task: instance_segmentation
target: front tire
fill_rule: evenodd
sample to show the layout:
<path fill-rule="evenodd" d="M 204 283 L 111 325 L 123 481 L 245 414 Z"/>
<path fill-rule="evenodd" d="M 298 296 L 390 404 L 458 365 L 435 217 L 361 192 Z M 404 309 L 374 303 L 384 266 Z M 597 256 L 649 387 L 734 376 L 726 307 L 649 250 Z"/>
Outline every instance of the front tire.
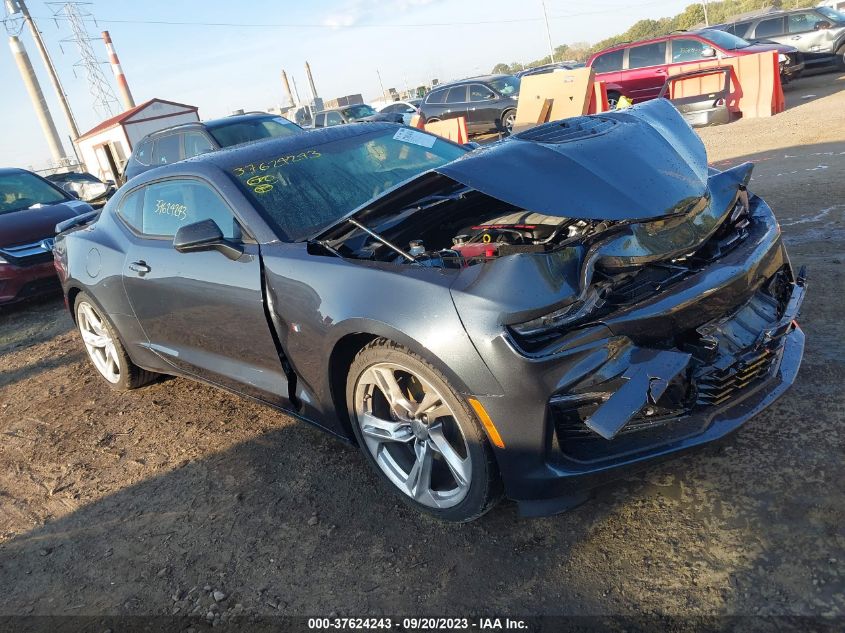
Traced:
<path fill-rule="evenodd" d="M 839 70 L 845 71 L 845 45 L 843 45 L 836 51 L 836 63 Z"/>
<path fill-rule="evenodd" d="M 616 109 L 618 104 L 619 99 L 622 95 L 620 93 L 613 91 L 609 91 L 607 95 L 608 110 L 611 111 Z"/>
<path fill-rule="evenodd" d="M 357 354 L 351 365 L 347 378 L 346 398 L 349 415 L 356 438 L 368 462 L 381 480 L 408 505 L 445 521 L 467 522 L 479 517 L 491 509 L 501 496 L 501 485 L 492 450 L 472 411 L 443 375 L 420 357 L 401 346 L 385 339 L 376 339 Z"/>
<path fill-rule="evenodd" d="M 74 313 L 77 327 L 91 362 L 100 375 L 116 390 L 129 390 L 137 388 L 155 380 L 157 374 L 142 369 L 133 363 L 126 352 L 114 328 L 94 301 L 82 291 L 76 296 L 74 304 Z"/>

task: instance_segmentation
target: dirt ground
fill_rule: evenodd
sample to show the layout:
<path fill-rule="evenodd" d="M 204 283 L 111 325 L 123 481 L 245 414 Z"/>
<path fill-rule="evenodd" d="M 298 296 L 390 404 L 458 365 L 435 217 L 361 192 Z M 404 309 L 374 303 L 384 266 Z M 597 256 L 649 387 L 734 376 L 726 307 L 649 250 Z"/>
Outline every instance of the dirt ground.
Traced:
<path fill-rule="evenodd" d="M 127 394 L 112 393 L 88 363 L 60 298 L 36 302 L 0 311 L 0 614 L 221 614 L 373 615 L 378 614 L 754 614 L 845 615 L 845 337 L 843 333 L 845 210 L 845 75 L 826 74 L 797 81 L 786 89 L 790 110 L 776 118 L 744 121 L 701 131 L 713 162 L 723 166 L 747 160 L 758 162 L 752 187 L 777 211 L 794 264 L 808 266 L 810 285 L 801 320 L 807 335 L 806 357 L 796 384 L 783 398 L 728 439 L 599 490 L 594 500 L 566 514 L 546 519 L 521 519 L 507 502 L 472 525 L 447 526 L 414 514 L 384 492 L 357 451 L 304 424 L 219 390 L 176 378 Z M 227 596 L 216 604 L 214 589 Z"/>

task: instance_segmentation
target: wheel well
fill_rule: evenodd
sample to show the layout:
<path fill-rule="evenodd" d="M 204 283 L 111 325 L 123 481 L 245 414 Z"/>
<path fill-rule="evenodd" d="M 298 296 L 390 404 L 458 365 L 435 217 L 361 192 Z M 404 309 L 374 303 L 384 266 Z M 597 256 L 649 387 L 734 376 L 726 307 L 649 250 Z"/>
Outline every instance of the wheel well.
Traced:
<path fill-rule="evenodd" d="M 81 289 L 75 287 L 71 287 L 68 291 L 67 296 L 67 307 L 75 324 L 76 321 L 76 317 L 74 308 L 76 296 L 81 292 Z"/>
<path fill-rule="evenodd" d="M 329 363 L 329 377 L 332 401 L 340 421 L 349 438 L 355 441 L 355 437 L 349 417 L 346 400 L 346 382 L 349 369 L 357 353 L 372 341 L 379 337 L 373 334 L 361 333 L 347 334 L 337 342 L 330 356 Z"/>

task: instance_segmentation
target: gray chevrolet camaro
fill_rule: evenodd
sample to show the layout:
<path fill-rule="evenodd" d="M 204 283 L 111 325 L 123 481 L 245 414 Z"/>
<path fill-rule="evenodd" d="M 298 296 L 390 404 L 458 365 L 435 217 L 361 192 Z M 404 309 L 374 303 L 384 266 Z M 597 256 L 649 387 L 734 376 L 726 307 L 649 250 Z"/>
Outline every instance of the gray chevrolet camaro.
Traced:
<path fill-rule="evenodd" d="M 747 191 L 750 164 L 721 172 L 708 168 L 703 144 L 668 102 L 657 100 L 623 111 L 549 123 L 473 151 L 419 131 L 381 122 L 341 126 L 225 150 L 150 171 L 124 185 L 98 216 L 76 218 L 61 225 L 54 253 L 71 312 L 94 367 L 114 388 L 135 389 L 165 373 L 201 380 L 275 406 L 360 446 L 377 475 L 406 502 L 445 520 L 468 521 L 486 512 L 504 493 L 527 515 L 547 515 L 573 506 L 598 484 L 645 462 L 723 437 L 773 402 L 796 378 L 805 339 L 795 320 L 804 294 L 803 275 L 793 273 L 774 215 L 764 201 Z"/>

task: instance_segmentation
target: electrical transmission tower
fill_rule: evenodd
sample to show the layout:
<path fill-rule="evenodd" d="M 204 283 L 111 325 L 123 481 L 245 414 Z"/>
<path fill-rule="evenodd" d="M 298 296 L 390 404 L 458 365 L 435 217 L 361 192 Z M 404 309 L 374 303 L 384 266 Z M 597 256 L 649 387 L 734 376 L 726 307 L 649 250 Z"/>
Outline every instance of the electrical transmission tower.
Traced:
<path fill-rule="evenodd" d="M 108 118 L 122 111 L 118 100 L 102 69 L 102 63 L 98 60 L 91 44 L 94 39 L 89 36 L 86 27 L 86 21 L 95 21 L 92 13 L 86 8 L 89 2 L 51 2 L 47 4 L 55 6 L 54 15 L 67 21 L 73 33 L 72 37 L 62 41 L 71 41 L 75 43 L 82 57 L 75 65 L 83 67 L 88 81 L 89 90 L 94 98 L 94 109 L 103 118 Z"/>

